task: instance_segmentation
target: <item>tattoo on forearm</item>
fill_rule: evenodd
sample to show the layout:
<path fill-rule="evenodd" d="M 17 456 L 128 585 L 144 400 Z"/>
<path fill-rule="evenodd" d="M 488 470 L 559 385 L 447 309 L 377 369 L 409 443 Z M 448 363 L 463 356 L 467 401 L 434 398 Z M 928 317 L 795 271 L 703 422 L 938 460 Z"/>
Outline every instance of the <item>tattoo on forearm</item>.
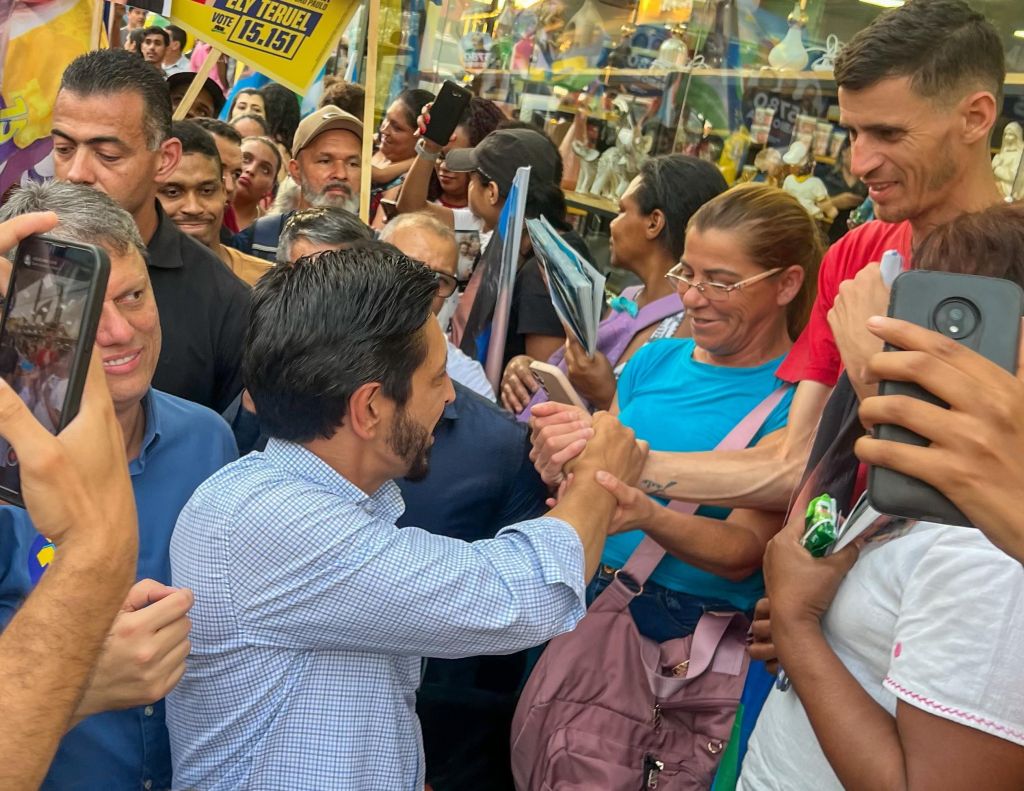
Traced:
<path fill-rule="evenodd" d="M 653 496 L 660 496 L 667 497 L 667 492 L 679 482 L 673 480 L 663 483 L 650 479 L 642 479 L 640 482 L 640 488 L 646 493 Z"/>

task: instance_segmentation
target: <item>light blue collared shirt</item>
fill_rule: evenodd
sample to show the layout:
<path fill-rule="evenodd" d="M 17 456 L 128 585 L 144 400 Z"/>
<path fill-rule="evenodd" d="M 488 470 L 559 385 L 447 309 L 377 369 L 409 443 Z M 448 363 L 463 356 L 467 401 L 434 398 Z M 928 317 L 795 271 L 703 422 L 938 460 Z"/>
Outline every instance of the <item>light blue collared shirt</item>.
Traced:
<path fill-rule="evenodd" d="M 217 473 L 199 488 L 178 519 L 171 545 L 172 580 L 195 591 L 191 654 L 184 678 L 167 700 L 176 788 L 289 790 L 301 788 L 423 791 L 424 773 L 420 732 L 414 708 L 422 656 L 449 658 L 521 650 L 573 628 L 584 613 L 584 556 L 576 531 L 559 519 L 541 518 L 504 529 L 495 539 L 468 543 L 393 524 L 405 508 L 396 485 L 390 481 L 370 497 L 309 451 L 296 444 L 272 440 L 264 453 L 253 453 Z"/>
<path fill-rule="evenodd" d="M 493 389 L 480 362 L 471 358 L 448 340 L 448 355 L 446 369 L 450 378 L 490 401 L 496 401 L 496 397 Z"/>

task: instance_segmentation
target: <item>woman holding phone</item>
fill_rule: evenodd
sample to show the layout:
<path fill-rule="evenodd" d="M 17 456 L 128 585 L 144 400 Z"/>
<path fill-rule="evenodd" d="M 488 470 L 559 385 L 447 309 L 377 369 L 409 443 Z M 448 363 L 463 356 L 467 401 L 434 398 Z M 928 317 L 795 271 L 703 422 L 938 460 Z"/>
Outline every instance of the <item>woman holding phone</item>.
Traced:
<path fill-rule="evenodd" d="M 417 117 L 422 107 L 433 100 L 433 94 L 423 89 L 410 89 L 402 92 L 388 108 L 382 121 L 377 138 L 377 148 L 371 159 L 372 166 L 370 216 L 375 218 L 373 225 L 379 229 L 387 219 L 378 211 L 381 199 L 394 199 L 416 157 L 416 143 Z"/>
<path fill-rule="evenodd" d="M 505 116 L 494 102 L 477 97 L 472 97 L 447 145 L 442 146 L 422 136 L 429 122 L 431 105 L 426 105 L 418 120 L 419 140 L 416 158 L 408 172 L 397 199 L 397 212 L 401 214 L 424 210 L 429 212 L 454 230 L 460 243 L 475 244 L 477 251 L 486 245 L 481 238 L 482 224 L 468 207 L 469 174 L 452 171 L 445 167 L 445 158 L 451 150 L 475 147 L 505 120 Z M 474 260 L 460 251 L 460 279 L 468 278 Z"/>

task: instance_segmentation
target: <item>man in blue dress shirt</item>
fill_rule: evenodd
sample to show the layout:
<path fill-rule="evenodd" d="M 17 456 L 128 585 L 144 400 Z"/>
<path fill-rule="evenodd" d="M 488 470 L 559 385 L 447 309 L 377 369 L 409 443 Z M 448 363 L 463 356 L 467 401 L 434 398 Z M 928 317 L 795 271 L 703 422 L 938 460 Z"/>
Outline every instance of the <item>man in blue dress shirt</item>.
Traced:
<path fill-rule="evenodd" d="M 448 370 L 457 398 L 447 405 L 433 433 L 430 471 L 422 480 L 396 479 L 406 509 L 396 523 L 400 526 L 416 526 L 436 534 L 470 541 L 493 538 L 500 528 L 542 515 L 548 492 L 529 458 L 530 444 L 527 427 L 498 406 L 481 367 L 448 342 Z M 502 655 L 428 661 L 417 697 L 417 711 L 423 726 L 427 781 L 438 788 L 475 787 L 484 782 L 496 789 L 511 787 L 508 736 L 519 688 L 527 665 L 527 651 Z M 368 230 L 357 218 L 338 208 L 296 212 L 285 226 L 278 247 L 279 262 L 291 263 L 300 257 L 368 242 Z M 441 276 L 455 276 L 458 249 L 452 231 L 424 212 L 401 215 L 386 226 L 381 238 L 409 257 L 422 262 Z M 436 316 L 445 302 L 440 287 L 432 309 Z M 460 382 L 486 385 L 484 398 Z"/>
<path fill-rule="evenodd" d="M 328 253 L 269 271 L 254 290 L 243 375 L 269 440 L 266 450 L 229 465 L 202 484 L 180 515 L 170 546 L 174 581 L 195 591 L 191 654 L 185 676 L 167 700 L 176 785 L 191 789 L 423 789 L 424 765 L 414 705 L 421 658 L 509 652 L 537 644 L 573 627 L 584 613 L 584 585 L 596 567 L 615 504 L 594 478 L 601 469 L 635 480 L 644 455 L 628 430 L 604 414 L 595 418 L 594 435 L 559 503 L 547 516 L 508 527 L 492 539 L 469 543 L 394 524 L 404 507 L 394 477 L 419 477 L 427 472 L 432 431 L 454 394 L 446 369 L 446 342 L 430 308 L 438 285 L 429 269 L 387 249 L 365 247 Z"/>
<path fill-rule="evenodd" d="M 548 491 L 529 458 L 531 446 L 526 425 L 495 404 L 494 394 L 481 366 L 448 340 L 448 372 L 455 388 L 456 400 L 448 405 L 435 429 L 430 472 L 422 481 L 397 480 L 407 510 L 397 522 L 398 526 L 418 526 L 430 532 L 469 541 L 492 538 L 503 527 L 542 515 Z M 514 710 L 527 665 L 527 651 L 501 655 L 427 660 L 417 698 L 417 712 L 422 724 L 428 784 L 439 789 L 487 787 L 496 791 L 512 788 L 509 737 Z M 399 215 L 385 226 L 379 238 L 453 282 L 458 262 L 458 246 L 452 230 L 424 211 Z M 434 312 L 438 316 L 446 300 L 435 297 Z"/>
<path fill-rule="evenodd" d="M 78 722 L 63 738 L 43 789 L 167 789 L 172 787 L 170 754 L 162 698 L 180 677 L 188 651 L 190 591 L 171 589 L 168 547 L 176 516 L 199 483 L 237 455 L 229 428 L 219 416 L 204 407 L 152 389 L 150 383 L 160 352 L 160 323 L 146 268 L 145 249 L 132 217 L 106 195 L 81 185 L 54 182 L 29 186 L 14 194 L 0 212 L 4 220 L 31 211 L 52 210 L 60 219 L 53 236 L 102 246 L 110 258 L 110 273 L 96 340 L 124 439 L 139 522 L 138 581 L 116 621 L 76 715 Z M 6 625 L 44 572 L 53 548 L 33 527 L 26 510 L 4 506 L 0 510 L 0 625 Z"/>

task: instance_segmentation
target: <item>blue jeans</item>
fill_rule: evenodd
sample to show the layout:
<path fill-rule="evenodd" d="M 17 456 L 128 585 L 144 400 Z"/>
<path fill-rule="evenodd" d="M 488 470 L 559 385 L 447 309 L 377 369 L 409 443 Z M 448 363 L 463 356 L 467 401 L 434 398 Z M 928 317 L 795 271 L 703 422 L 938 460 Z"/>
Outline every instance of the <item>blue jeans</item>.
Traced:
<path fill-rule="evenodd" d="M 630 602 L 630 611 L 640 634 L 659 643 L 693 634 L 700 617 L 707 611 L 730 612 L 739 610 L 736 606 L 723 600 L 695 596 L 670 589 L 648 581 L 639 595 Z M 602 564 L 586 590 L 587 607 L 591 605 L 596 598 L 614 579 L 615 569 Z"/>

